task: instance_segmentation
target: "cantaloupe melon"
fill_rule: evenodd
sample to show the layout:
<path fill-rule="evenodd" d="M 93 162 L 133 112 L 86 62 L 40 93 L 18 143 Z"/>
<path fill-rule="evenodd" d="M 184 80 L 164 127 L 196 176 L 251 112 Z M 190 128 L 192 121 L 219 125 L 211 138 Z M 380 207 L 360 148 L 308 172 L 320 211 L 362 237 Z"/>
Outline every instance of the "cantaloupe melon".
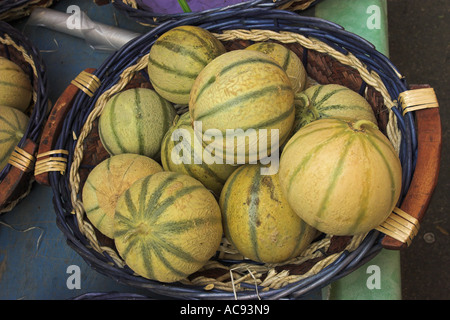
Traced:
<path fill-rule="evenodd" d="M 135 182 L 119 199 L 116 207 L 115 220 L 115 245 L 120 255 L 132 270 L 143 277 L 164 282 L 172 282 L 183 279 L 200 269 L 216 252 L 222 239 L 222 228 L 220 208 L 214 196 L 197 180 L 187 175 L 165 171 L 148 176 Z"/>
<path fill-rule="evenodd" d="M 101 162 L 90 172 L 82 190 L 82 198 L 83 204 L 87 217 L 94 227 L 109 238 L 113 238 L 114 234 L 114 218 L 115 208 L 118 198 L 126 190 L 136 181 L 148 175 L 163 171 L 163 168 L 155 161 L 148 157 L 136 154 L 128 154 L 126 153 L 113 156 Z"/>
<path fill-rule="evenodd" d="M 328 117 L 355 120 L 368 120 L 377 125 L 377 121 L 372 108 L 365 98 L 347 87 L 337 84 L 329 84 L 323 85 L 317 84 L 295 95 L 294 103 L 296 110 L 296 114 L 294 128 L 294 133 L 302 127 L 311 122 L 320 119 Z"/>
<path fill-rule="evenodd" d="M 268 55 L 278 63 L 286 72 L 291 82 L 294 93 L 296 93 L 304 90 L 307 80 L 307 74 L 305 69 L 300 59 L 294 52 L 283 45 L 273 42 L 258 42 L 253 44 L 246 48 L 246 50 L 253 50 L 262 52 Z"/>
<path fill-rule="evenodd" d="M 241 254 L 252 260 L 267 263 L 279 263 L 298 256 L 312 241 L 317 234 L 316 230 L 304 222 L 290 207 L 281 189 L 278 178 L 278 174 L 261 175 L 261 164 L 245 164 L 236 170 L 227 181 L 221 193 L 220 204 L 222 212 L 224 231 L 227 238 Z"/>
<path fill-rule="evenodd" d="M 304 221 L 322 232 L 335 235 L 351 235 L 367 232 L 381 224 L 389 215 L 397 203 L 400 194 L 402 177 L 401 163 L 391 143 L 371 121 L 366 120 L 350 121 L 329 118 L 314 121 L 299 130 L 287 143 L 281 155 L 279 173 L 280 184 L 290 206 Z"/>
<path fill-rule="evenodd" d="M 163 97 L 169 101 L 178 104 L 188 104 L 189 100 L 190 91 L 195 80 L 200 71 L 212 60 L 226 51 L 222 43 L 218 40 L 208 31 L 199 27 L 186 25 L 176 27 L 161 35 L 154 43 L 150 51 L 148 61 L 148 72 L 150 80 L 155 90 Z"/>
<path fill-rule="evenodd" d="M 191 176 L 203 183 L 205 187 L 212 191 L 218 199 L 223 186 L 227 179 L 237 167 L 226 163 L 215 163 L 210 153 L 206 152 L 201 141 L 196 141 L 197 137 L 194 132 L 190 119 L 189 113 L 184 113 L 168 131 L 163 140 L 161 148 L 161 161 L 163 168 L 167 171 L 180 172 Z"/>
<path fill-rule="evenodd" d="M 15 108 L 23 112 L 26 112 L 30 104 L 32 96 L 32 86 L 29 78 L 19 66 L 13 62 L 3 57 L 0 57 L 0 105 Z"/>
<path fill-rule="evenodd" d="M 271 144 L 266 141 L 260 140 L 262 136 L 270 138 L 273 129 L 277 132 L 279 145 L 283 143 L 292 129 L 295 115 L 293 101 L 294 95 L 290 81 L 282 67 L 267 55 L 261 52 L 250 50 L 234 50 L 221 55 L 208 64 L 200 73 L 195 82 L 191 92 L 189 110 L 192 121 L 201 122 L 203 140 L 214 140 L 209 144 L 215 148 L 222 150 L 225 158 L 242 158 L 246 164 L 253 155 L 258 160 L 261 156 L 255 149 L 262 146 L 267 149 L 267 154 L 271 153 Z M 227 145 L 227 132 L 236 133 L 238 142 Z M 239 144 L 239 137 L 250 137 L 253 131 L 255 139 L 248 139 Z M 222 139 L 214 139 L 217 132 L 221 135 Z M 260 131 L 265 128 L 267 132 Z"/>
<path fill-rule="evenodd" d="M 154 158 L 159 160 L 161 142 L 176 115 L 176 112 L 172 104 L 158 95 L 154 90 L 143 88 L 135 88 L 120 92 L 110 98 L 99 118 L 99 134 L 101 142 L 110 155 L 114 155 L 125 153 L 134 153 Z"/>
<path fill-rule="evenodd" d="M 4 106 L 0 106 L 0 171 L 2 171 L 7 164 L 10 156 L 19 142 L 22 138 L 26 131 L 28 125 L 29 119 L 25 114 L 18 109 Z"/>

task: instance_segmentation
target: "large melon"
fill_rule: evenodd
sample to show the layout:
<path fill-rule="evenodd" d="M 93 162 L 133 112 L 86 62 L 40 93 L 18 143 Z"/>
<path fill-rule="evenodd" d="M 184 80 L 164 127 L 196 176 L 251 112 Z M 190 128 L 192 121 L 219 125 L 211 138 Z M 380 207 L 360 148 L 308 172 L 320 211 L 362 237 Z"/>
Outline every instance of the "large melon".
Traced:
<path fill-rule="evenodd" d="M 17 109 L 9 107 L 4 106 L 0 106 L 0 171 L 2 171 L 7 164 L 10 156 L 19 142 L 22 138 L 26 130 L 28 125 L 29 119 L 24 113 Z"/>
<path fill-rule="evenodd" d="M 267 263 L 279 263 L 299 255 L 312 241 L 317 234 L 316 230 L 305 223 L 290 207 L 281 189 L 278 178 L 278 174 L 261 175 L 262 166 L 258 164 L 245 164 L 236 170 L 227 181 L 222 191 L 220 199 L 225 236 L 242 255 L 255 261 Z"/>
<path fill-rule="evenodd" d="M 172 29 L 161 35 L 154 43 L 150 51 L 148 61 L 148 72 L 150 80 L 155 90 L 164 98 L 174 103 L 187 105 L 189 101 L 190 90 L 199 72 L 212 60 L 226 51 L 222 43 L 218 40 L 208 31 L 199 27 L 193 26 L 180 26 Z"/>
<path fill-rule="evenodd" d="M 114 155 L 125 153 L 134 153 L 158 159 L 160 154 L 160 148 L 162 140 L 176 115 L 176 112 L 172 104 L 158 95 L 154 90 L 143 88 L 135 88 L 123 91 L 111 97 L 105 106 L 103 111 L 99 118 L 99 135 L 102 143 L 109 154 Z"/>
<path fill-rule="evenodd" d="M 161 160 L 163 167 L 166 171 L 180 172 L 191 176 L 203 183 L 205 187 L 212 191 L 218 199 L 223 186 L 227 179 L 237 167 L 229 164 L 217 163 L 209 152 L 205 152 L 205 149 L 194 133 L 194 130 L 191 124 L 189 113 L 184 113 L 168 131 L 163 140 L 161 148 Z"/>
<path fill-rule="evenodd" d="M 294 95 L 290 81 L 282 67 L 267 55 L 261 52 L 250 50 L 234 50 L 226 53 L 215 59 L 203 69 L 197 78 L 192 89 L 189 105 L 191 120 L 200 122 L 202 126 L 203 140 L 213 140 L 209 145 L 222 151 L 224 158 L 234 160 L 239 163 L 248 162 L 253 156 L 256 160 L 262 157 L 256 150 L 262 147 L 267 148 L 267 154 L 271 153 L 271 143 L 262 139 L 269 136 L 269 142 L 272 133 L 278 133 L 278 141 L 280 145 L 285 141 L 292 128 L 295 115 L 293 101 Z M 234 141 L 227 139 L 227 133 L 229 138 L 233 133 L 237 139 L 237 143 L 225 143 Z M 216 138 L 219 133 L 222 139 Z M 259 131 L 267 128 L 267 132 Z"/>
<path fill-rule="evenodd" d="M 30 104 L 32 93 L 32 86 L 29 78 L 19 66 L 13 62 L 3 57 L 0 57 L 0 105 L 12 107 L 24 112 L 26 112 Z"/>
<path fill-rule="evenodd" d="M 222 228 L 220 208 L 214 196 L 197 180 L 187 175 L 167 171 L 154 174 L 137 181 L 120 197 L 116 207 L 115 220 L 115 243 L 119 253 L 129 267 L 143 277 L 164 282 L 172 282 L 183 279 L 201 268 L 216 253 L 222 238 Z"/>
<path fill-rule="evenodd" d="M 92 225 L 109 238 L 113 238 L 114 234 L 114 219 L 115 207 L 118 199 L 122 193 L 130 187 L 135 181 L 148 175 L 163 171 L 163 168 L 155 161 L 148 157 L 136 154 L 120 154 L 109 158 L 98 164 L 89 174 L 82 191 L 82 198 L 83 204 L 86 214 Z"/>
<path fill-rule="evenodd" d="M 354 122 L 328 118 L 317 120 L 300 129 L 287 143 L 281 155 L 279 175 L 281 186 L 291 208 L 310 225 L 323 232 L 335 235 L 352 235 L 369 231 L 383 222 L 395 207 L 400 195 L 402 171 L 400 161 L 390 142 L 373 123 L 367 120 L 361 120 Z"/>
<path fill-rule="evenodd" d="M 299 92 L 304 90 L 307 80 L 307 74 L 305 69 L 301 61 L 297 55 L 291 50 L 284 46 L 278 43 L 272 42 L 258 42 L 247 47 L 246 50 L 253 50 L 262 52 L 268 55 L 278 63 L 286 72 L 291 82 L 294 93 Z"/>
<path fill-rule="evenodd" d="M 295 95 L 294 104 L 295 102 L 296 114 L 294 128 L 295 132 L 307 124 L 313 121 L 324 118 L 335 118 L 355 120 L 368 120 L 377 125 L 377 121 L 372 108 L 365 98 L 352 90 L 344 86 L 336 84 L 331 84 L 321 85 L 317 84 Z"/>

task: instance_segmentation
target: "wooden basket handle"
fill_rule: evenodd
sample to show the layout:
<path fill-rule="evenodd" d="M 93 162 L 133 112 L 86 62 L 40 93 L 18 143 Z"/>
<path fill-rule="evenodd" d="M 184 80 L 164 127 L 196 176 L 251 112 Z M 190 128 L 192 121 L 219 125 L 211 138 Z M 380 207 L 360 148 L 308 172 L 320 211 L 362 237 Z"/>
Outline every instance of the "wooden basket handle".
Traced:
<path fill-rule="evenodd" d="M 81 89 L 77 86 L 71 83 L 57 100 L 50 113 L 42 133 L 37 155 L 37 161 L 35 175 L 36 181 L 40 184 L 50 186 L 48 171 L 44 169 L 39 170 L 40 164 L 50 159 L 50 155 L 54 149 L 55 144 L 61 131 L 64 120 L 68 112 L 71 108 L 77 94 Z M 88 68 L 83 71 L 91 74 L 97 69 Z"/>
<path fill-rule="evenodd" d="M 417 132 L 418 148 L 417 161 L 413 177 L 408 191 L 402 203 L 400 209 L 407 213 L 418 221 L 421 222 L 428 207 L 434 190 L 436 186 L 440 167 L 441 151 L 441 140 L 442 138 L 439 108 L 430 108 L 415 111 L 415 116 L 417 127 Z M 407 244 L 386 235 L 382 241 L 382 246 L 387 249 L 396 250 L 407 248 Z M 429 85 L 412 85 L 411 89 L 431 88 Z"/>

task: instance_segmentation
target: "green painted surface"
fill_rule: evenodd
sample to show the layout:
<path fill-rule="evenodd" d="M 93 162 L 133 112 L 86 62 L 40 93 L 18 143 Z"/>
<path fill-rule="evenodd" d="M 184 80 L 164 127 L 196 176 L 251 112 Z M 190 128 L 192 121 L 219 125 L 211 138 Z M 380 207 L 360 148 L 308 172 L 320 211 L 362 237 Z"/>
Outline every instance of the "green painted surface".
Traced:
<path fill-rule="evenodd" d="M 387 56 L 389 55 L 388 48 L 387 8 L 386 0 L 325 0 L 317 4 L 315 10 L 315 16 L 334 22 L 344 27 L 346 30 L 357 34 L 371 42 L 376 48 L 379 51 Z"/>

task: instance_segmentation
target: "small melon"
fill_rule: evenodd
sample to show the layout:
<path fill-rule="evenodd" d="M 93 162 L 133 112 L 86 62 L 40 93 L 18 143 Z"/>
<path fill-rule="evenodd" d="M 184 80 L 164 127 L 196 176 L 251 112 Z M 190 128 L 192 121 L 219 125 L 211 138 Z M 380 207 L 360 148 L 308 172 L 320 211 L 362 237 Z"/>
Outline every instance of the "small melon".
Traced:
<path fill-rule="evenodd" d="M 176 112 L 172 104 L 158 95 L 154 90 L 143 88 L 135 88 L 120 92 L 110 98 L 99 118 L 99 134 L 101 142 L 110 155 L 117 155 L 123 153 L 134 153 L 147 156 L 159 160 L 161 143 L 165 134 L 170 127 L 176 115 Z"/>
<path fill-rule="evenodd" d="M 317 234 L 316 230 L 304 222 L 290 207 L 282 191 L 277 173 L 264 172 L 260 171 L 264 166 L 257 164 L 245 164 L 237 169 L 230 177 L 223 188 L 220 199 L 225 236 L 241 254 L 252 260 L 267 263 L 280 263 L 298 256 L 312 241 Z"/>
<path fill-rule="evenodd" d="M 288 142 L 283 150 L 280 160 L 279 171 L 280 184 L 290 206 L 305 222 L 322 232 L 334 235 L 353 235 L 367 232 L 381 224 L 391 213 L 398 201 L 401 192 L 402 172 L 400 160 L 391 143 L 372 121 L 364 120 L 354 121 L 328 118 L 314 121 L 300 129 Z"/>
<path fill-rule="evenodd" d="M 152 46 L 149 54 L 148 63 L 148 74 L 151 82 L 155 90 L 164 98 L 173 103 L 187 105 L 189 100 L 190 91 L 195 80 L 200 71 L 211 61 L 216 57 L 226 52 L 224 45 L 208 31 L 202 28 L 194 26 L 185 25 L 173 28 L 160 36 Z"/>
<path fill-rule="evenodd" d="M 216 252 L 219 247 L 222 237 L 222 228 L 220 208 L 214 196 L 198 181 L 190 176 L 178 173 L 164 171 L 138 180 L 120 197 L 117 203 L 115 217 L 115 245 L 120 255 L 132 270 L 143 277 L 162 282 L 173 282 L 184 279 L 201 268 Z"/>
<path fill-rule="evenodd" d="M 377 125 L 377 122 L 372 107 L 365 98 L 352 90 L 344 86 L 336 84 L 329 84 L 323 85 L 317 84 L 295 95 L 294 101 L 296 112 L 294 127 L 295 132 L 307 124 L 313 121 L 324 118 L 336 118 L 354 120 L 368 120 Z"/>

